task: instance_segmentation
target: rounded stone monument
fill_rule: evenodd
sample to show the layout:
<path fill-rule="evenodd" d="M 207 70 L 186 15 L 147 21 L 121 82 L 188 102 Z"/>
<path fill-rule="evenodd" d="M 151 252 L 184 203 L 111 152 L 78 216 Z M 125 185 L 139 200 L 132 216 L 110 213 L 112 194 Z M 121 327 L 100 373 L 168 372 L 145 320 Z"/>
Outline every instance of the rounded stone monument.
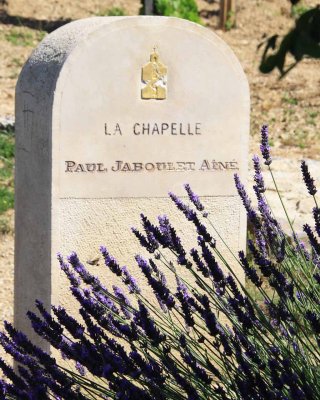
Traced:
<path fill-rule="evenodd" d="M 56 255 L 58 251 L 66 254 L 75 249 L 83 261 L 99 261 L 98 246 L 103 243 L 123 263 L 135 269 L 133 257 L 139 248 L 129 226 L 137 225 L 141 211 L 152 218 L 165 212 L 177 226 L 187 246 L 192 245 L 196 234 L 184 228 L 184 220 L 167 198 L 168 190 L 184 196 L 183 184 L 188 183 L 202 198 L 211 214 L 218 231 L 234 251 L 245 248 L 246 219 L 233 183 L 233 175 L 236 171 L 246 180 L 249 125 L 249 89 L 242 67 L 229 47 L 212 31 L 196 24 L 177 18 L 139 17 L 97 17 L 73 22 L 48 35 L 34 51 L 21 72 L 16 91 L 16 237 L 15 274 L 15 326 L 29 333 L 31 329 L 25 317 L 26 310 L 34 308 L 34 299 L 41 299 L 48 308 L 53 302 L 72 308 L 67 285 L 59 270 Z M 107 274 L 101 263 L 91 266 L 92 273 Z M 241 278 L 244 273 L 235 265 Z"/>

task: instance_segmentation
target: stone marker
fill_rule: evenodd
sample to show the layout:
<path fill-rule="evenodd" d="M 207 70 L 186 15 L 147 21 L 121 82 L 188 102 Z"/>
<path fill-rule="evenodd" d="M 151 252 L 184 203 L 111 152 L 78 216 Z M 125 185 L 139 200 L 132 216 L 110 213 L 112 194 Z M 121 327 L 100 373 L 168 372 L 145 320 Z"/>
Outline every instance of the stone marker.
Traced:
<path fill-rule="evenodd" d="M 95 265 L 100 244 L 106 244 L 111 253 L 132 268 L 134 252 L 139 248 L 129 226 L 137 226 L 141 211 L 152 218 L 164 212 L 178 225 L 186 243 L 191 245 L 194 232 L 183 232 L 184 217 L 177 212 L 166 196 L 169 189 L 179 195 L 185 195 L 182 185 L 187 182 L 200 195 L 212 214 L 217 229 L 235 251 L 245 246 L 246 219 L 234 187 L 233 175 L 236 171 L 246 180 L 249 121 L 249 93 L 247 81 L 239 62 L 224 42 L 208 29 L 181 19 L 158 17 L 98 17 L 71 23 L 50 34 L 34 52 L 22 70 L 16 90 L 16 236 L 15 281 L 15 325 L 28 332 L 29 325 L 24 316 L 27 310 L 33 308 L 35 298 L 41 299 L 47 307 L 53 302 L 69 306 L 68 287 L 57 266 L 56 253 L 76 250 L 81 258 Z M 104 269 L 93 265 L 93 272 Z"/>

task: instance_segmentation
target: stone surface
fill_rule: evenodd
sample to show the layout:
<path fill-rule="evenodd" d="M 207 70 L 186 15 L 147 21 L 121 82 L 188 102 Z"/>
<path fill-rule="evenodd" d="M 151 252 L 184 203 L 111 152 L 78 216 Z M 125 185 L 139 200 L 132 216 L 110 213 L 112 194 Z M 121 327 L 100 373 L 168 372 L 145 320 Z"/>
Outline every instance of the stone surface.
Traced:
<path fill-rule="evenodd" d="M 99 244 L 105 244 L 120 262 L 133 265 L 133 257 L 139 248 L 130 231 L 130 226 L 137 226 L 140 211 L 153 218 L 166 212 L 177 227 L 187 248 L 195 244 L 196 233 L 185 227 L 184 217 L 178 213 L 167 198 L 169 189 L 181 196 L 183 183 L 188 182 L 204 200 L 212 216 L 216 228 L 235 252 L 245 246 L 246 219 L 233 184 L 233 173 L 238 172 L 246 180 L 249 122 L 249 91 L 247 81 L 239 63 L 227 45 L 211 32 L 200 26 L 180 19 L 160 17 L 98 17 L 69 24 L 49 35 L 34 52 L 24 67 L 18 82 L 16 97 L 16 237 L 15 282 L 15 322 L 18 328 L 28 329 L 23 314 L 32 307 L 35 298 L 42 299 L 47 306 L 54 302 L 74 307 L 67 294 L 67 286 L 57 267 L 56 253 L 76 250 L 83 260 L 96 259 Z M 101 266 L 92 266 L 92 270 L 108 279 Z M 142 67 L 147 65 L 151 53 L 151 63 L 144 72 L 142 82 Z M 146 96 L 141 94 L 146 85 L 150 85 Z M 244 274 L 235 266 L 241 280 Z"/>

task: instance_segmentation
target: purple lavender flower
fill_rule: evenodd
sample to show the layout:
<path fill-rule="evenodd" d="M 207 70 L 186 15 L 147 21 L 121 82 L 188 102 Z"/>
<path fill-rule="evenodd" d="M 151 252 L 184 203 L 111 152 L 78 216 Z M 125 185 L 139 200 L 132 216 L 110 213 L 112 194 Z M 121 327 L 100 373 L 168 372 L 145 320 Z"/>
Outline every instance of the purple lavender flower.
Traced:
<path fill-rule="evenodd" d="M 204 277 L 208 278 L 209 276 L 209 271 L 201 259 L 199 254 L 197 250 L 193 248 L 192 250 L 191 248 L 190 254 L 192 257 L 198 269 L 202 273 Z"/>
<path fill-rule="evenodd" d="M 177 234 L 175 230 L 171 225 L 167 217 L 163 216 L 158 217 L 159 221 L 159 228 L 152 225 L 148 219 L 142 214 L 141 215 L 142 220 L 144 228 L 147 232 L 149 230 L 153 232 L 155 237 L 164 248 L 168 247 L 177 254 L 177 259 L 179 264 L 184 265 L 188 264 L 186 257 L 186 253 L 181 243 L 181 239 Z"/>
<path fill-rule="evenodd" d="M 216 243 L 216 242 L 212 237 L 205 226 L 201 223 L 200 222 L 197 217 L 197 219 L 193 221 L 197 229 L 197 233 L 202 237 L 205 242 L 210 243 L 211 246 L 215 247 Z"/>
<path fill-rule="evenodd" d="M 4 399 L 5 399 L 8 392 L 7 386 L 8 386 L 6 382 L 4 380 L 0 379 L 0 396 Z"/>
<path fill-rule="evenodd" d="M 74 338 L 79 339 L 83 337 L 85 328 L 80 324 L 71 316 L 69 315 L 63 307 L 59 306 L 58 307 L 52 306 L 52 309 L 54 313 L 57 317 L 60 323 L 67 328 L 67 330 L 71 333 Z"/>
<path fill-rule="evenodd" d="M 197 377 L 203 382 L 207 385 L 209 385 L 212 381 L 208 374 L 205 370 L 204 368 L 200 367 L 195 358 L 189 351 L 182 353 L 182 357 L 188 366 L 189 365 L 194 372 L 196 377 Z"/>
<path fill-rule="evenodd" d="M 268 135 L 269 137 L 268 131 L 268 127 L 267 125 L 263 125 L 261 129 L 261 141 L 260 150 L 263 157 L 265 161 L 265 165 L 269 165 L 268 166 L 272 163 L 272 160 L 270 156 L 270 149 L 269 140 Z"/>
<path fill-rule="evenodd" d="M 11 324 L 6 322 L 4 326 L 12 339 L 12 343 L 8 338 L 5 339 L 8 346 L 7 349 L 11 351 L 13 356 L 19 363 L 28 367 L 31 372 L 31 375 L 20 364 L 19 371 L 21 376 L 25 379 L 28 384 L 28 389 L 26 389 L 31 397 L 26 397 L 29 398 L 43 398 L 47 391 L 47 387 L 55 394 L 64 398 L 75 398 L 83 400 L 85 399 L 80 393 L 76 398 L 75 396 L 75 392 L 71 389 L 72 381 L 57 367 L 55 359 L 39 348 L 31 343 L 24 334 L 14 329 Z M 22 393 L 10 392 L 15 395 L 22 399 L 25 398 Z M 40 396 L 41 389 L 43 392 L 43 397 Z M 17 390 L 12 387 L 10 386 L 11 390 Z"/>
<path fill-rule="evenodd" d="M 256 230 L 256 228 L 254 232 L 255 234 L 255 238 L 257 246 L 259 250 L 265 258 L 268 254 L 267 246 L 267 243 L 264 235 L 262 229 L 260 230 Z"/>
<path fill-rule="evenodd" d="M 194 218 L 196 218 L 196 213 L 187 205 L 179 198 L 173 193 L 169 191 L 169 195 L 172 200 L 180 211 L 182 211 L 186 217 L 189 221 L 193 221 Z"/>
<path fill-rule="evenodd" d="M 256 186 L 259 192 L 262 193 L 266 191 L 266 190 L 263 177 L 262 174 L 261 168 L 260 161 L 259 157 L 256 155 L 254 155 L 252 159 L 253 161 L 255 174 L 254 175 L 254 180 L 256 184 Z"/>
<path fill-rule="evenodd" d="M 180 278 L 176 277 L 177 283 L 177 291 L 176 296 L 181 304 L 181 308 L 183 313 L 185 322 L 188 327 L 193 327 L 195 323 L 193 315 L 193 311 L 191 306 L 189 300 L 191 297 L 186 286 L 180 279 Z"/>
<path fill-rule="evenodd" d="M 81 363 L 77 361 L 75 365 L 75 366 L 77 370 L 81 376 L 85 376 L 86 374 L 85 368 Z"/>
<path fill-rule="evenodd" d="M 206 263 L 206 267 L 208 268 L 210 276 L 212 277 L 215 283 L 220 283 L 224 281 L 224 275 L 222 270 L 216 260 L 214 256 L 210 250 L 201 238 L 198 238 L 198 242 L 201 247 L 202 252 L 202 256 Z"/>
<path fill-rule="evenodd" d="M 311 227 L 307 224 L 306 223 L 303 227 L 304 232 L 307 234 L 309 241 L 312 247 L 316 254 L 320 256 L 320 244 L 317 239 L 313 232 Z"/>
<path fill-rule="evenodd" d="M 318 273 L 317 273 L 313 275 L 317 283 L 320 285 L 320 274 Z"/>
<path fill-rule="evenodd" d="M 168 217 L 165 215 L 161 215 L 163 216 L 158 216 L 159 226 L 159 230 L 161 233 L 161 243 L 164 248 L 169 247 L 170 247 L 171 243 L 172 243 L 171 230 L 171 226 Z"/>
<path fill-rule="evenodd" d="M 257 265 L 259 266 L 262 273 L 265 277 L 270 277 L 272 273 L 272 265 L 270 260 L 269 260 L 262 254 L 257 250 L 252 240 L 248 240 L 248 245 L 249 249 L 252 254 Z"/>
<path fill-rule="evenodd" d="M 141 291 L 138 285 L 136 280 L 129 272 L 126 266 L 124 266 L 121 268 L 122 274 L 122 279 L 124 283 L 128 286 L 130 294 L 131 293 L 140 293 Z"/>
<path fill-rule="evenodd" d="M 215 315 L 211 308 L 209 299 L 207 295 L 206 294 L 200 295 L 196 293 L 194 293 L 194 295 L 199 302 L 203 307 L 197 307 L 197 309 L 201 316 L 204 320 L 209 331 L 210 335 L 215 337 L 220 334 L 221 330 L 221 328 L 216 316 Z"/>
<path fill-rule="evenodd" d="M 46 311 L 42 302 L 38 300 L 36 300 L 35 303 L 37 308 L 44 319 L 51 328 L 57 332 L 58 332 L 61 334 L 63 332 L 63 328 L 60 325 L 60 324 L 55 321 L 50 314 Z"/>
<path fill-rule="evenodd" d="M 162 236 L 160 231 L 158 227 L 152 224 L 148 218 L 142 213 L 140 215 L 143 227 L 147 235 L 147 238 L 150 243 L 150 246 L 153 246 L 154 248 L 158 248 L 158 242 L 162 244 Z"/>
<path fill-rule="evenodd" d="M 311 176 L 307 165 L 305 161 L 303 160 L 301 163 L 301 169 L 304 181 L 308 191 L 311 196 L 313 196 L 318 192 L 314 183 L 314 179 Z"/>
<path fill-rule="evenodd" d="M 152 342 L 154 346 L 159 346 L 158 345 L 166 340 L 166 336 L 160 332 L 160 331 L 157 327 L 154 321 L 150 316 L 149 312 L 146 306 L 139 300 L 138 303 L 139 307 L 139 311 L 137 311 L 134 318 L 134 322 L 142 328 L 145 333 L 150 339 Z"/>
<path fill-rule="evenodd" d="M 72 272 L 68 264 L 64 262 L 63 257 L 59 252 L 57 255 L 57 256 L 61 269 L 66 275 L 70 282 L 72 286 L 78 287 L 81 283 L 81 279 Z"/>
<path fill-rule="evenodd" d="M 177 199 L 177 204 L 197 229 L 199 250 L 192 249 L 188 256 L 194 263 L 189 262 L 179 237 L 167 217 L 159 217 L 159 226 L 153 225 L 145 216 L 141 215 L 144 232 L 136 234 L 151 252 L 159 245 L 169 248 L 178 262 L 186 266 L 184 273 L 193 277 L 186 285 L 182 279 L 177 278 L 177 293 L 170 292 L 172 282 L 164 276 L 160 267 L 163 262 L 175 273 L 167 273 L 172 278 L 177 272 L 169 251 L 155 253 L 160 255 L 159 261 L 148 260 L 138 256 L 137 261 L 160 305 L 157 309 L 142 296 L 134 296 L 133 307 L 122 288 L 113 285 L 114 294 L 87 271 L 73 252 L 69 259 L 71 266 L 59 254 L 59 262 L 71 283 L 71 290 L 79 303 L 83 326 L 60 307 L 53 307 L 53 317 L 46 311 L 42 303 L 37 303 L 41 318 L 32 313 L 28 314 L 35 331 L 50 344 L 76 363 L 76 374 L 69 378 L 57 365 L 55 359 L 36 347 L 10 325 L 6 324 L 6 333 L 0 334 L 0 345 L 20 363 L 16 371 L 7 370 L 0 361 L 0 368 L 5 369 L 13 384 L 0 383 L 0 396 L 25 400 L 50 397 L 58 399 L 86 400 L 73 378 L 78 374 L 78 382 L 89 382 L 81 377 L 86 371 L 97 378 L 106 378 L 105 384 L 98 386 L 87 385 L 88 395 L 92 398 L 91 388 L 99 398 L 99 386 L 102 390 L 101 398 L 128 400 L 163 400 L 174 398 L 196 400 L 211 398 L 226 400 L 231 396 L 246 399 L 301 399 L 316 400 L 317 394 L 310 389 L 309 381 L 313 384 L 316 371 L 310 370 L 308 363 L 309 351 L 298 336 L 298 326 L 291 313 L 294 304 L 310 307 L 302 316 L 314 334 L 309 348 L 316 353 L 317 337 L 320 333 L 320 317 L 316 306 L 320 304 L 315 290 L 320 282 L 320 254 L 313 250 L 306 267 L 316 280 L 305 290 L 291 282 L 285 264 L 279 269 L 275 260 L 282 262 L 286 253 L 293 257 L 294 247 L 298 242 L 285 241 L 261 194 L 264 186 L 259 161 L 255 159 L 255 189 L 261 216 L 256 214 L 239 179 L 235 179 L 248 213 L 254 223 L 255 241 L 248 241 L 254 261 L 250 264 L 242 251 L 238 254 L 247 276 L 260 288 L 262 282 L 255 268 L 256 265 L 268 279 L 268 283 L 277 293 L 259 313 L 246 295 L 246 287 L 242 291 L 233 273 L 226 275 L 218 263 L 211 238 L 198 219 L 198 213 Z M 127 286 L 131 293 L 141 292 L 126 267 L 121 267 L 105 248 L 101 248 L 106 264 Z M 187 184 L 186 189 L 192 202 L 199 212 L 203 206 Z M 320 245 L 311 228 L 306 227 L 314 249 Z M 317 233 L 320 225 L 320 213 L 318 209 L 314 212 Z M 228 321 L 219 322 L 220 313 L 227 316 Z M 268 348 L 267 342 L 273 343 L 274 349 Z M 128 315 L 126 321 L 120 308 Z M 16 383 L 14 372 L 21 381 Z M 298 290 L 300 300 L 294 295 Z M 219 360 L 215 366 L 215 355 Z M 161 316 L 161 310 L 168 314 Z"/>
<path fill-rule="evenodd" d="M 185 256 L 186 256 L 186 252 L 183 247 L 180 237 L 177 234 L 175 229 L 171 226 L 170 227 L 170 232 L 171 240 L 170 249 L 171 249 L 177 253 L 177 260 L 180 265 L 186 265 L 189 263 L 188 262 Z"/>
<path fill-rule="evenodd" d="M 298 241 L 298 243 L 296 247 L 296 251 L 298 252 L 302 251 L 303 254 L 306 260 L 309 261 L 311 260 L 311 256 L 305 245 L 302 241 Z"/>
<path fill-rule="evenodd" d="M 242 324 L 242 328 L 243 328 L 245 332 L 253 328 L 255 321 L 249 313 L 249 312 L 244 311 L 240 305 L 238 298 L 234 298 L 230 297 L 228 299 L 228 303 L 230 307 L 231 312 L 237 317 L 238 321 Z"/>
<path fill-rule="evenodd" d="M 115 398 L 117 399 L 130 400 L 153 400 L 153 398 L 143 389 L 137 386 L 132 383 L 127 379 L 124 377 L 120 377 L 122 378 L 113 378 L 112 382 L 110 386 L 114 390 L 116 394 Z"/>
<path fill-rule="evenodd" d="M 201 202 L 198 195 L 195 194 L 192 190 L 189 184 L 185 184 L 184 187 L 188 195 L 190 200 L 194 205 L 198 211 L 203 211 L 204 209 L 204 207 Z"/>
<path fill-rule="evenodd" d="M 121 276 L 122 274 L 121 268 L 120 267 L 115 258 L 110 255 L 105 246 L 100 246 L 100 252 L 101 252 L 103 256 L 105 261 L 105 265 L 115 274 L 118 276 Z"/>
<path fill-rule="evenodd" d="M 308 310 L 306 313 L 306 319 L 309 321 L 312 328 L 316 335 L 319 335 L 320 333 L 320 317 L 316 312 Z"/>
<path fill-rule="evenodd" d="M 177 288 L 178 292 L 182 293 L 183 297 L 188 301 L 191 296 L 188 291 L 188 289 L 187 287 L 183 282 L 177 275 L 176 278 Z"/>
<path fill-rule="evenodd" d="M 33 358 L 26 354 L 23 354 L 17 345 L 11 340 L 3 333 L 0 333 L 0 343 L 4 350 L 14 358 L 14 360 L 19 362 L 19 363 L 29 367 L 30 368 L 32 368 L 37 366 L 37 364 Z"/>
<path fill-rule="evenodd" d="M 163 301 L 157 293 L 155 293 L 155 296 L 161 309 L 165 314 L 168 313 L 168 308 L 164 301 Z"/>
<path fill-rule="evenodd" d="M 280 322 L 286 322 L 290 320 L 291 316 L 288 311 L 284 303 L 283 299 L 280 299 L 280 300 L 277 305 L 273 302 L 268 300 L 264 300 L 271 318 L 276 322 L 277 326 L 279 326 Z"/>
<path fill-rule="evenodd" d="M 147 249 L 148 252 L 152 253 L 156 252 L 155 251 L 159 246 L 157 241 L 154 236 L 152 232 L 148 231 L 147 233 L 147 237 L 145 236 L 140 232 L 136 228 L 132 227 L 131 230 L 137 238 L 139 241 L 141 246 Z"/>
<path fill-rule="evenodd" d="M 244 306 L 245 304 L 245 298 L 240 291 L 236 282 L 232 275 L 228 274 L 228 275 L 225 280 L 226 282 L 227 287 L 230 289 L 234 297 L 241 306 Z"/>
<path fill-rule="evenodd" d="M 319 256 L 316 254 L 314 254 L 312 258 L 312 261 L 316 267 L 316 268 L 320 269 L 320 256 Z"/>
<path fill-rule="evenodd" d="M 147 279 L 149 284 L 152 288 L 157 299 L 160 300 L 160 305 L 161 307 L 163 302 L 169 309 L 173 308 L 175 304 L 175 300 L 167 286 L 165 277 L 162 273 L 158 273 L 158 278 L 153 277 L 153 268 L 151 268 L 148 262 L 141 256 L 137 255 L 135 258 L 141 270 Z"/>
<path fill-rule="evenodd" d="M 34 356 L 43 364 L 47 366 L 55 366 L 55 359 L 53 358 L 47 353 L 41 349 L 30 342 L 26 335 L 21 332 L 17 331 L 9 322 L 5 321 L 5 328 L 9 335 L 12 339 L 16 345 L 23 349 L 26 353 Z"/>
<path fill-rule="evenodd" d="M 102 319 L 105 314 L 105 310 L 103 306 L 98 303 L 98 301 L 93 298 L 87 298 L 82 290 L 78 288 L 73 288 L 72 286 L 71 291 L 71 292 L 76 299 L 77 299 L 81 306 L 95 318 L 100 324 L 101 321 L 101 317 Z"/>
<path fill-rule="evenodd" d="M 11 367 L 6 364 L 2 358 L 0 358 L 0 368 L 3 372 L 7 378 L 9 378 L 18 389 L 22 390 L 22 391 L 26 389 L 27 387 L 26 383 L 17 375 Z"/>
<path fill-rule="evenodd" d="M 257 229 L 261 229 L 261 224 L 258 217 L 256 212 L 252 209 L 251 201 L 247 194 L 245 189 L 239 178 L 238 174 L 234 174 L 234 177 L 236 188 L 245 208 L 249 219 Z"/>
<path fill-rule="evenodd" d="M 320 208 L 316 207 L 314 207 L 313 210 L 313 215 L 315 223 L 315 229 L 319 237 L 320 237 Z"/>
<path fill-rule="evenodd" d="M 115 295 L 120 301 L 120 306 L 123 313 L 126 319 L 131 319 L 132 315 L 130 311 L 129 312 L 129 308 L 131 308 L 131 304 L 130 301 L 121 288 L 114 285 L 113 286 L 113 290 Z"/>
<path fill-rule="evenodd" d="M 261 287 L 262 283 L 262 281 L 260 277 L 258 275 L 256 269 L 251 267 L 248 262 L 246 257 L 245 256 L 243 251 L 240 251 L 239 254 L 239 258 L 242 266 L 246 275 L 257 287 Z"/>
<path fill-rule="evenodd" d="M 179 339 L 179 342 L 182 348 L 186 348 L 187 346 L 186 336 L 183 334 L 182 333 Z"/>
<path fill-rule="evenodd" d="M 273 218 L 271 210 L 265 199 L 261 196 L 258 200 L 258 208 L 260 212 L 263 219 L 264 219 L 265 223 L 269 229 L 273 230 L 274 229 L 279 229 L 279 225 L 277 221 Z"/>
<path fill-rule="evenodd" d="M 199 220 L 196 213 L 174 194 L 170 192 L 169 195 L 170 197 L 176 205 L 179 210 L 183 212 L 186 217 L 189 221 L 192 221 L 197 229 L 198 234 L 201 235 L 206 242 L 211 242 L 212 238 L 207 229 Z"/>
<path fill-rule="evenodd" d="M 78 273 L 85 283 L 90 284 L 88 285 L 99 286 L 100 282 L 98 278 L 93 275 L 89 273 L 82 263 L 80 261 L 76 252 L 72 252 L 68 257 L 69 262 L 77 273 Z"/>
<path fill-rule="evenodd" d="M 134 364 L 138 366 L 140 370 L 139 374 L 143 373 L 146 377 L 152 381 L 158 383 L 156 384 L 162 385 L 166 382 L 166 378 L 163 373 L 163 368 L 158 364 L 151 358 L 144 359 L 140 353 L 136 350 L 133 350 L 130 354 L 130 359 L 132 359 L 134 363 Z"/>
<path fill-rule="evenodd" d="M 189 400 L 200 400 L 200 396 L 197 393 L 196 389 L 193 387 L 188 379 L 186 379 L 180 374 L 175 362 L 169 357 L 167 357 L 163 362 L 166 367 L 170 373 L 174 378 L 178 384 L 186 393 L 188 397 L 186 398 Z"/>
<path fill-rule="evenodd" d="M 98 301 L 99 303 L 108 309 L 115 313 L 119 313 L 119 309 L 118 308 L 108 295 L 106 295 L 106 290 L 103 291 L 95 290 L 92 292 L 94 296 Z M 88 293 L 90 294 L 85 296 L 90 300 L 90 299 L 92 296 L 90 292 Z"/>
<path fill-rule="evenodd" d="M 30 320 L 33 328 L 36 333 L 40 336 L 44 338 L 55 347 L 59 347 L 58 346 L 62 339 L 62 335 L 61 330 L 56 331 L 56 330 L 51 328 L 47 322 L 41 320 L 37 315 L 30 311 L 27 311 L 27 316 Z"/>
<path fill-rule="evenodd" d="M 278 263 L 280 263 L 284 260 L 285 256 L 285 247 L 286 245 L 285 238 L 283 238 L 277 250 L 276 259 Z"/>
<path fill-rule="evenodd" d="M 149 264 L 148 265 L 148 261 L 141 256 L 140 255 L 136 255 L 135 258 L 137 262 L 138 265 L 144 274 L 145 275 L 147 276 L 152 274 L 152 270 Z"/>

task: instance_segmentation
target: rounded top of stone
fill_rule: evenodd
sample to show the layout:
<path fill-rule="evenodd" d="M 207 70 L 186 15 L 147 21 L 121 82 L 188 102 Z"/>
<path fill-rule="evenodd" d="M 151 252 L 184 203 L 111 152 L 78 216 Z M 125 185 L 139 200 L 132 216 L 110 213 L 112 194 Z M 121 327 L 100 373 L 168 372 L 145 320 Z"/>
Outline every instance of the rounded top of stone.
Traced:
<path fill-rule="evenodd" d="M 183 173 L 192 172 L 189 182 L 203 189 L 199 194 L 210 195 L 216 186 L 222 194 L 235 195 L 234 186 L 225 185 L 225 175 L 215 171 L 223 171 L 230 175 L 236 170 L 242 171 L 246 164 L 250 108 L 248 84 L 241 65 L 227 44 L 210 30 L 189 21 L 168 17 L 98 17 L 81 20 L 68 24 L 49 35 L 36 49 L 24 68 L 17 89 L 18 119 L 21 126 L 28 131 L 28 141 L 22 140 L 27 149 L 38 148 L 43 154 L 44 143 L 48 146 L 54 166 L 52 193 L 60 198 L 124 197 L 129 195 L 133 197 L 163 196 L 166 186 L 176 190 Z M 93 180 L 90 174 L 84 176 L 81 172 L 92 172 L 95 167 L 99 173 Z M 146 171 L 143 175 L 128 172 L 139 171 L 139 166 Z M 73 171 L 71 165 L 81 165 Z M 130 175 L 130 194 L 127 188 Z M 82 165 L 88 165 L 89 171 Z"/>
<path fill-rule="evenodd" d="M 18 86 L 23 77 L 25 70 L 36 65 L 42 64 L 50 64 L 50 68 L 54 67 L 57 72 L 71 52 L 91 35 L 100 30 L 108 30 L 128 28 L 134 26 L 147 29 L 150 27 L 164 26 L 166 28 L 173 28 L 182 30 L 199 35 L 204 39 L 215 43 L 223 54 L 228 57 L 233 64 L 235 70 L 246 80 L 245 75 L 239 61 L 229 46 L 217 35 L 212 31 L 196 23 L 179 18 L 174 17 L 154 16 L 127 16 L 125 17 L 92 17 L 71 22 L 59 28 L 45 37 L 39 45 L 33 52 L 23 68 L 18 81 Z M 195 47 L 194 52 L 198 51 Z"/>

